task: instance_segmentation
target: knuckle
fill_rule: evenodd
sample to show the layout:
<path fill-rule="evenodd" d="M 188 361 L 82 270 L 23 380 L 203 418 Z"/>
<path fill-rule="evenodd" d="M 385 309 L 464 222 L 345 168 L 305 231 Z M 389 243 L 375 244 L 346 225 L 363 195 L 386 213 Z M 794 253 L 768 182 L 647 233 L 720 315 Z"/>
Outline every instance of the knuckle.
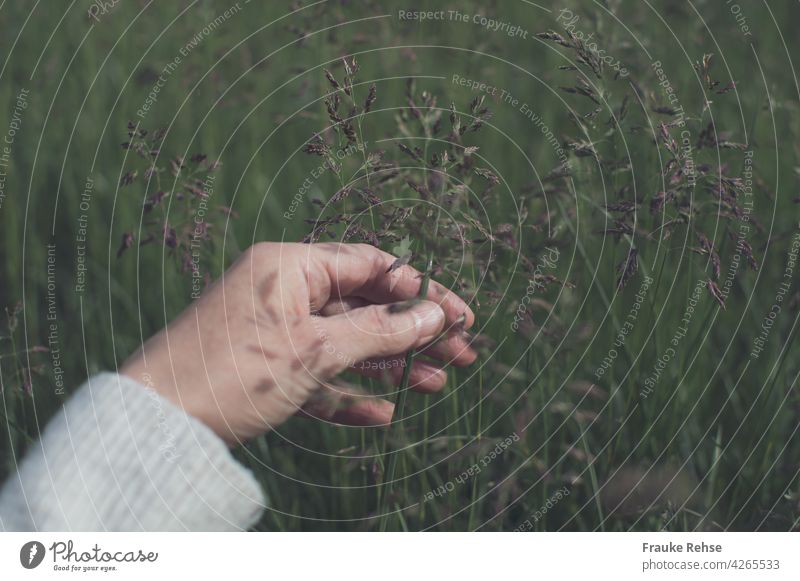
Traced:
<path fill-rule="evenodd" d="M 361 242 L 354 245 L 355 254 L 363 258 L 367 263 L 372 262 L 378 267 L 382 265 L 386 262 L 384 253 L 379 249 L 369 244 Z"/>
<path fill-rule="evenodd" d="M 340 250 L 342 246 L 342 243 L 336 242 L 318 242 L 313 246 L 320 250 L 335 251 Z"/>
<path fill-rule="evenodd" d="M 253 259 L 258 259 L 274 254 L 276 250 L 276 243 L 270 242 L 257 242 L 249 247 L 245 252 L 246 257 Z"/>
<path fill-rule="evenodd" d="M 359 244 L 337 242 L 333 241 L 331 242 L 319 242 L 312 245 L 303 245 L 311 248 L 318 253 L 336 261 L 344 260 L 356 253 Z"/>
<path fill-rule="evenodd" d="M 372 245 L 365 243 L 361 242 L 356 244 L 356 249 L 361 252 L 368 253 L 373 253 L 378 254 L 377 249 Z"/>

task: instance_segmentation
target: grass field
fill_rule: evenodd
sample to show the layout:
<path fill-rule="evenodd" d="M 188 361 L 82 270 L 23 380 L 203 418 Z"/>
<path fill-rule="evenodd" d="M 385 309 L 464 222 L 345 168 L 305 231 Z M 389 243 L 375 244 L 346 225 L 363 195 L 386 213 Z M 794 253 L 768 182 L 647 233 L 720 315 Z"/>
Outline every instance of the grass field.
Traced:
<path fill-rule="evenodd" d="M 0 131 L 8 140 L 0 146 L 0 302 L 11 314 L 1 342 L 0 476 L 5 477 L 67 395 L 90 374 L 114 367 L 189 303 L 193 294 L 255 240 L 299 241 L 313 229 L 312 221 L 359 209 L 351 199 L 325 206 L 346 184 L 366 181 L 389 209 L 414 208 L 415 218 L 378 241 L 388 252 L 405 243 L 419 269 L 431 253 L 439 278 L 473 301 L 480 361 L 452 374 L 443 395 L 409 397 L 403 420 L 388 433 L 388 454 L 382 454 L 385 429 L 348 429 L 297 419 L 235 451 L 261 480 L 270 503 L 260 530 L 674 530 L 797 530 L 800 526 L 800 420 L 797 253 L 800 242 L 800 96 L 794 64 L 800 7 L 795 0 L 744 3 L 695 1 L 428 1 L 212 2 L 120 0 L 113 5 L 0 0 Z M 342 57 L 358 59 L 351 94 L 358 105 L 376 88 L 372 109 L 334 133 L 324 99 L 344 95 L 325 78 L 326 68 L 340 83 L 347 74 Z M 142 130 L 164 130 L 156 175 L 128 143 Z M 199 210 L 211 228 L 195 267 L 187 264 L 188 232 Z M 337 171 L 317 169 L 325 159 L 302 150 L 324 128 Z M 380 514 L 387 461 L 396 454 L 397 478 Z M 443 151 L 460 151 L 444 185 L 436 178 Z M 205 183 L 210 194 L 202 209 L 190 192 Z M 331 222 L 332 236 L 368 237 Z M 179 156 L 189 167 L 176 179 L 168 161 Z M 421 21 L 411 11 L 430 11 L 439 16 Z"/>

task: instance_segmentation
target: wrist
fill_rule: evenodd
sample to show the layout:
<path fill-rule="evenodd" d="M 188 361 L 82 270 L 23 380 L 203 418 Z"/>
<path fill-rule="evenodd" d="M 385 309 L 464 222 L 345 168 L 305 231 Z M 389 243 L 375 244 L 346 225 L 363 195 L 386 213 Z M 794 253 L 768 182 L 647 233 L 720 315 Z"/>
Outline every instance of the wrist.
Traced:
<path fill-rule="evenodd" d="M 208 406 L 204 405 L 190 394 L 181 393 L 171 369 L 162 366 L 155 362 L 145 363 L 145 359 L 139 354 L 135 354 L 120 367 L 119 373 L 136 381 L 147 389 L 151 389 L 158 395 L 180 410 L 200 421 L 210 429 L 231 448 L 240 442 L 227 426 L 219 413 L 209 413 Z"/>

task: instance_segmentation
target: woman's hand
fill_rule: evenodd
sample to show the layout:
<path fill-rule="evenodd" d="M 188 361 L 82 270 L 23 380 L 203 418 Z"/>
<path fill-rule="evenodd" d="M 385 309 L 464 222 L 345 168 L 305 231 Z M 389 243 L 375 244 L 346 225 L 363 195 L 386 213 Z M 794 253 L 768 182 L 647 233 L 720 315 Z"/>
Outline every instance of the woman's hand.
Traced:
<path fill-rule="evenodd" d="M 446 381 L 445 364 L 467 365 L 476 358 L 462 332 L 474 323 L 474 314 L 462 300 L 441 285 L 431 281 L 426 302 L 390 306 L 417 297 L 421 283 L 420 273 L 408 265 L 389 271 L 395 257 L 366 244 L 298 244 L 260 243 L 247 250 L 234 265 L 191 306 L 127 360 L 120 372 L 148 385 L 190 414 L 200 419 L 231 445 L 274 428 L 299 411 L 339 423 L 375 425 L 390 423 L 394 406 L 388 401 L 331 386 L 327 381 L 348 369 L 378 378 L 386 374 L 399 384 L 406 350 L 424 346 L 445 332 L 447 336 L 423 351 L 438 362 L 416 359 L 412 369 L 410 386 L 417 391 L 434 392 L 442 389 Z"/>

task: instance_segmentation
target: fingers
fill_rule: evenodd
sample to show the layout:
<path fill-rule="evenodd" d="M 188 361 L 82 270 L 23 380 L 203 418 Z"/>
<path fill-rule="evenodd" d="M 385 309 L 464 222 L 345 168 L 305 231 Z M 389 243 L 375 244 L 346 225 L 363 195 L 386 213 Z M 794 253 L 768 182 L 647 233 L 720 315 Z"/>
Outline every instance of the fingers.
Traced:
<path fill-rule="evenodd" d="M 463 334 L 457 333 L 453 333 L 445 336 L 433 343 L 422 348 L 420 352 L 431 358 L 441 361 L 448 365 L 452 365 L 461 367 L 471 365 L 477 358 L 477 352 L 470 347 L 468 340 Z"/>
<path fill-rule="evenodd" d="M 410 307 L 403 305 L 373 305 L 353 309 L 343 314 L 327 317 L 315 317 L 315 324 L 321 327 L 330 345 L 329 354 L 342 363 L 340 371 L 345 369 L 354 362 L 375 358 L 392 356 L 429 343 L 442 331 L 445 323 L 445 314 L 438 304 L 428 301 L 422 301 Z"/>
<path fill-rule="evenodd" d="M 326 305 L 331 297 L 359 296 L 375 303 L 389 303 L 412 299 L 418 296 L 422 280 L 420 272 L 407 265 L 389 272 L 390 267 L 397 257 L 366 244 L 347 244 L 325 243 L 323 244 L 303 245 L 307 250 L 308 275 L 312 304 Z M 474 322 L 474 313 L 462 299 L 435 281 L 431 281 L 426 299 L 438 303 L 445 313 L 447 324 L 454 324 L 463 315 L 465 328 L 469 328 Z"/>
<path fill-rule="evenodd" d="M 324 316 L 333 316 L 342 314 L 356 308 L 367 306 L 370 304 L 365 298 L 354 296 L 331 299 L 319 312 Z"/>
<path fill-rule="evenodd" d="M 389 273 L 384 272 L 392 263 L 395 259 L 390 255 L 386 254 L 386 259 L 380 262 L 380 267 L 383 271 L 383 275 L 374 279 L 371 287 L 362 289 L 358 294 L 376 302 L 387 302 L 412 299 L 419 295 L 422 279 L 421 272 L 408 265 L 403 266 Z M 463 324 L 466 329 L 474 323 L 474 315 L 471 310 L 462 299 L 439 283 L 433 280 L 429 284 L 426 300 L 438 303 L 445 312 L 448 325 L 453 325 L 463 316 L 464 320 Z"/>
<path fill-rule="evenodd" d="M 423 393 L 436 393 L 443 389 L 447 381 L 447 373 L 439 365 L 417 358 L 413 361 L 409 377 L 409 389 Z M 392 381 L 393 385 L 399 385 L 401 381 L 405 367 L 405 356 L 390 358 L 374 359 L 357 363 L 352 367 L 353 371 L 367 377 L 382 379 L 387 376 Z"/>
<path fill-rule="evenodd" d="M 359 401 L 348 407 L 337 410 L 330 419 L 332 422 L 345 425 L 365 427 L 375 427 L 389 425 L 392 421 L 394 410 L 394 404 L 386 400 L 374 398 Z"/>
<path fill-rule="evenodd" d="M 387 425 L 391 423 L 394 409 L 394 405 L 386 400 L 366 395 L 363 391 L 355 387 L 323 385 L 302 408 L 298 414 L 305 417 L 347 425 L 367 427 Z"/>
<path fill-rule="evenodd" d="M 477 357 L 477 353 L 471 348 L 466 334 L 461 332 L 460 326 L 453 326 L 452 329 L 444 329 L 450 332 L 444 337 L 439 338 L 436 342 L 423 348 L 423 352 L 430 357 L 444 362 L 448 365 L 461 366 L 471 365 Z M 351 296 L 333 299 L 320 311 L 323 316 L 333 316 L 346 313 L 355 308 L 366 306 L 370 303 L 365 299 Z"/>

